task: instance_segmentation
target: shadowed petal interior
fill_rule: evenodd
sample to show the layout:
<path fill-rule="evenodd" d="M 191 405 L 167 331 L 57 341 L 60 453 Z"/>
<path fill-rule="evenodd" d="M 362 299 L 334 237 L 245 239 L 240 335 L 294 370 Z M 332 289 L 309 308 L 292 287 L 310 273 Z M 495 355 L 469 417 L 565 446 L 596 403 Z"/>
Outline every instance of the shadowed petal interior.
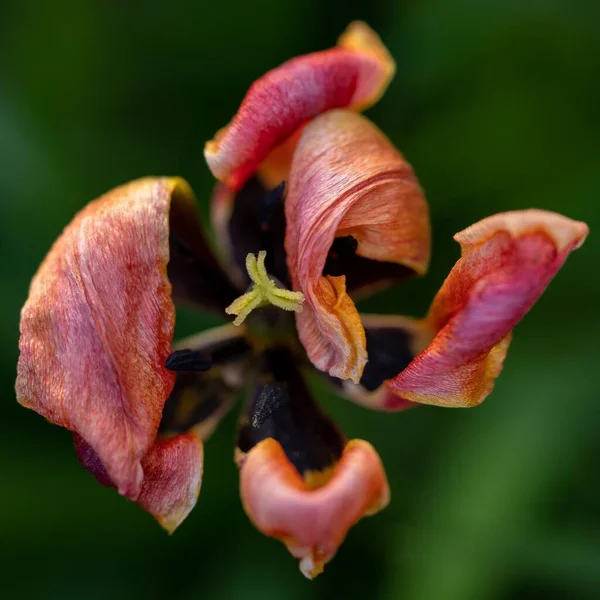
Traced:
<path fill-rule="evenodd" d="M 266 251 L 266 270 L 288 288 L 290 285 L 284 245 L 285 229 L 284 201 L 285 183 L 280 181 L 277 186 L 270 190 L 264 187 L 256 177 L 251 177 L 239 191 L 235 192 L 224 184 L 218 183 L 214 191 L 211 203 L 211 215 L 213 226 L 217 234 L 217 242 L 223 261 L 227 265 L 230 275 L 240 288 L 245 289 L 251 283 L 245 265 L 247 254 L 257 254 L 262 250 Z"/>
<path fill-rule="evenodd" d="M 426 321 L 393 315 L 360 315 L 365 328 L 369 360 L 366 365 L 359 384 L 326 376 L 337 393 L 361 405 L 375 410 L 398 411 L 418 405 L 392 393 L 384 383 L 394 377 L 408 366 L 411 362 L 430 342 L 435 333 Z"/>
<path fill-rule="evenodd" d="M 222 270 L 207 241 L 196 214 L 196 201 L 192 191 L 185 182 L 180 179 L 178 185 L 173 191 L 169 217 L 169 232 L 170 258 L 168 266 L 168 276 L 172 286 L 172 294 L 175 302 L 185 304 L 197 309 L 214 311 L 220 314 L 239 294 L 228 275 Z"/>
<path fill-rule="evenodd" d="M 307 482 L 320 480 L 340 457 L 346 440 L 334 424 L 322 411 L 313 397 L 295 363 L 295 358 L 287 349 L 275 347 L 266 351 L 261 355 L 259 371 L 256 375 L 239 428 L 237 450 L 238 462 L 261 441 L 267 438 L 274 438 L 280 443 L 298 471 Z"/>

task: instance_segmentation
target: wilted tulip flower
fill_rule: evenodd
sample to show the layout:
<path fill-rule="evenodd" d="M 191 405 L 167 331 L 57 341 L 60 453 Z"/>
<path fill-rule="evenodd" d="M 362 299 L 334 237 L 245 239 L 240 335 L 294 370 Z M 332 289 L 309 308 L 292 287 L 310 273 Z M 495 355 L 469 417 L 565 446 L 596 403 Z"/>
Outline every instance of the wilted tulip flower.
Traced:
<path fill-rule="evenodd" d="M 364 23 L 353 23 L 335 48 L 290 60 L 254 82 L 232 121 L 205 146 L 206 161 L 218 181 L 212 202 L 212 216 L 219 253 L 215 257 L 196 220 L 193 194 L 183 179 L 146 178 L 115 189 L 85 207 L 59 237 L 35 276 L 22 314 L 17 386 L 18 402 L 73 432 L 78 459 L 100 482 L 113 487 L 153 515 L 169 531 L 175 530 L 196 503 L 202 478 L 203 443 L 245 389 L 235 452 L 243 506 L 258 530 L 283 541 L 310 579 L 332 558 L 354 522 L 385 507 L 390 498 L 385 472 L 376 450 L 365 440 L 347 440 L 316 402 L 304 380 L 308 370 L 315 367 L 339 393 L 371 408 L 394 412 L 420 402 L 449 408 L 479 405 L 492 390 L 510 343 L 512 329 L 532 306 L 569 255 L 587 237 L 587 225 L 544 210 L 515 211 L 491 216 L 455 235 L 463 251 L 423 318 L 360 315 L 353 300 L 410 275 L 424 275 L 429 262 L 430 234 L 427 203 L 410 165 L 376 126 L 357 112 L 378 100 L 394 75 L 394 62 L 377 36 Z M 235 321 L 172 346 L 175 318 L 174 301 L 236 317 Z"/>

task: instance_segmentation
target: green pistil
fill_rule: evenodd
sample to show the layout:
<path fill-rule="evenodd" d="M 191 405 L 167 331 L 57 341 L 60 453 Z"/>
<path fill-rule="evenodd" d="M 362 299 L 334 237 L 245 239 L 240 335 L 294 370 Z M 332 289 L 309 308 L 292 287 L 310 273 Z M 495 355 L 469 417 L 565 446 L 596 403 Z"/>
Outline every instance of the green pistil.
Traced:
<path fill-rule="evenodd" d="M 232 323 L 237 326 L 243 323 L 246 318 L 253 310 L 267 306 L 271 304 L 286 311 L 298 312 L 302 310 L 302 304 L 305 296 L 300 292 L 295 292 L 277 287 L 275 281 L 268 276 L 265 266 L 266 251 L 260 251 L 257 257 L 250 252 L 246 258 L 246 269 L 253 284 L 251 290 L 233 301 L 224 311 L 228 314 L 237 316 Z"/>

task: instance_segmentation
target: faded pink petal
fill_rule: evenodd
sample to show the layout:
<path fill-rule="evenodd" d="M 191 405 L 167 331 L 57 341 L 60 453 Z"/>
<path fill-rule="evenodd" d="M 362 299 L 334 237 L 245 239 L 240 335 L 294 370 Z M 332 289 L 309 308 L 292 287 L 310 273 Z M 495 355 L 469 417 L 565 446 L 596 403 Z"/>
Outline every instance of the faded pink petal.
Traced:
<path fill-rule="evenodd" d="M 588 232 L 587 225 L 547 211 L 527 210 L 499 214 L 483 220 L 454 236 L 462 247 L 462 258 L 456 263 L 433 302 L 426 320 L 437 333 L 429 346 L 403 371 L 388 383 L 389 390 L 407 400 L 428 404 L 453 407 L 473 406 L 483 401 L 492 390 L 510 343 L 512 329 L 530 309 L 573 250 L 581 246 Z"/>
<path fill-rule="evenodd" d="M 300 560 L 300 568 L 304 575 L 311 579 L 320 573 L 327 562 L 332 559 L 351 526 L 364 516 L 373 514 L 384 508 L 389 502 L 389 489 L 384 470 L 378 455 L 370 444 L 361 440 L 353 440 L 347 443 L 342 456 L 325 484 L 315 489 L 308 489 L 306 483 L 290 462 L 279 443 L 269 437 L 253 448 L 245 458 L 241 467 L 240 480 L 241 496 L 245 511 L 258 529 L 265 534 L 283 541 L 292 555 Z"/>
<path fill-rule="evenodd" d="M 19 402 L 53 422 L 78 434 L 98 455 L 119 492 L 135 500 L 139 498 L 144 480 L 143 459 L 154 443 L 164 403 L 173 385 L 175 375 L 164 368 L 164 362 L 170 351 L 174 325 L 174 311 L 167 271 L 169 256 L 169 211 L 173 194 L 184 197 L 191 195 L 186 183 L 177 179 L 149 179 L 136 181 L 115 189 L 90 204 L 79 213 L 55 243 L 32 281 L 29 297 L 22 311 L 20 349 L 16 387 Z"/>
<path fill-rule="evenodd" d="M 357 256 L 405 266 L 417 273 L 423 273 L 427 267 L 429 256 L 429 232 L 428 209 L 422 191 L 410 166 L 384 135 L 364 117 L 350 111 L 334 110 L 319 116 L 306 126 L 296 149 L 290 175 L 285 207 L 287 224 L 286 245 L 288 264 L 294 288 L 305 294 L 304 310 L 296 316 L 299 335 L 310 359 L 316 367 L 337 377 L 358 383 L 367 360 L 365 333 L 356 308 L 346 292 L 345 276 L 322 276 L 326 260 L 335 237 L 351 235 L 358 241 Z"/>
<path fill-rule="evenodd" d="M 231 123 L 216 134 L 215 138 L 205 145 L 205 158 L 215 177 L 238 190 L 273 150 L 313 117 L 330 109 L 344 107 L 361 110 L 376 102 L 383 93 L 395 71 L 395 64 L 378 36 L 364 23 L 356 22 L 351 24 L 339 40 L 336 48 L 310 54 L 293 59 L 267 73 L 252 85 Z"/>

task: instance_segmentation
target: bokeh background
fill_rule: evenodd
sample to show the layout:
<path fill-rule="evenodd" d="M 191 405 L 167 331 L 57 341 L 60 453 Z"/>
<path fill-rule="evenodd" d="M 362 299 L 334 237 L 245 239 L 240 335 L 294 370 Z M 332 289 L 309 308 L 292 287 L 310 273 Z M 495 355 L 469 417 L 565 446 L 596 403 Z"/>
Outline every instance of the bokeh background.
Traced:
<path fill-rule="evenodd" d="M 0 499 L 0 581 L 6 598 L 225 598 L 229 599 L 376 598 L 411 600 L 582 599 L 600 597 L 599 362 L 600 250 L 595 233 L 600 225 L 600 3 L 593 0 L 373 0 L 360 7 L 342 0 L 229 0 L 220 2 L 113 0 L 2 0 L 0 7 Z M 569 261 L 529 316 L 519 325 L 503 373 L 492 396 L 477 410 L 448 410 L 426 407 L 399 414 L 372 413 L 329 395 L 323 401 L 348 434 L 371 440 L 385 459 L 394 498 L 388 510 L 357 525 L 325 573 L 312 583 L 304 580 L 281 544 L 258 534 L 244 516 L 239 500 L 232 448 L 236 415 L 232 413 L 206 447 L 205 481 L 197 508 L 171 538 L 142 511 L 99 484 L 77 464 L 69 434 L 18 406 L 13 398 L 19 315 L 31 277 L 53 240 L 81 206 L 111 187 L 146 174 L 180 174 L 189 180 L 199 197 L 205 220 L 212 181 L 202 157 L 203 143 L 231 117 L 252 80 L 293 55 L 331 46 L 350 19 L 363 18 L 378 30 L 398 62 L 398 74 L 382 101 L 368 113 L 404 152 L 416 170 L 430 201 L 435 239 L 431 273 L 363 304 L 366 310 L 421 315 L 459 253 L 451 235 L 484 216 L 503 210 L 540 206 L 590 223 L 592 237 Z M 181 335 L 216 323 L 200 316 L 181 312 L 177 326 Z"/>

